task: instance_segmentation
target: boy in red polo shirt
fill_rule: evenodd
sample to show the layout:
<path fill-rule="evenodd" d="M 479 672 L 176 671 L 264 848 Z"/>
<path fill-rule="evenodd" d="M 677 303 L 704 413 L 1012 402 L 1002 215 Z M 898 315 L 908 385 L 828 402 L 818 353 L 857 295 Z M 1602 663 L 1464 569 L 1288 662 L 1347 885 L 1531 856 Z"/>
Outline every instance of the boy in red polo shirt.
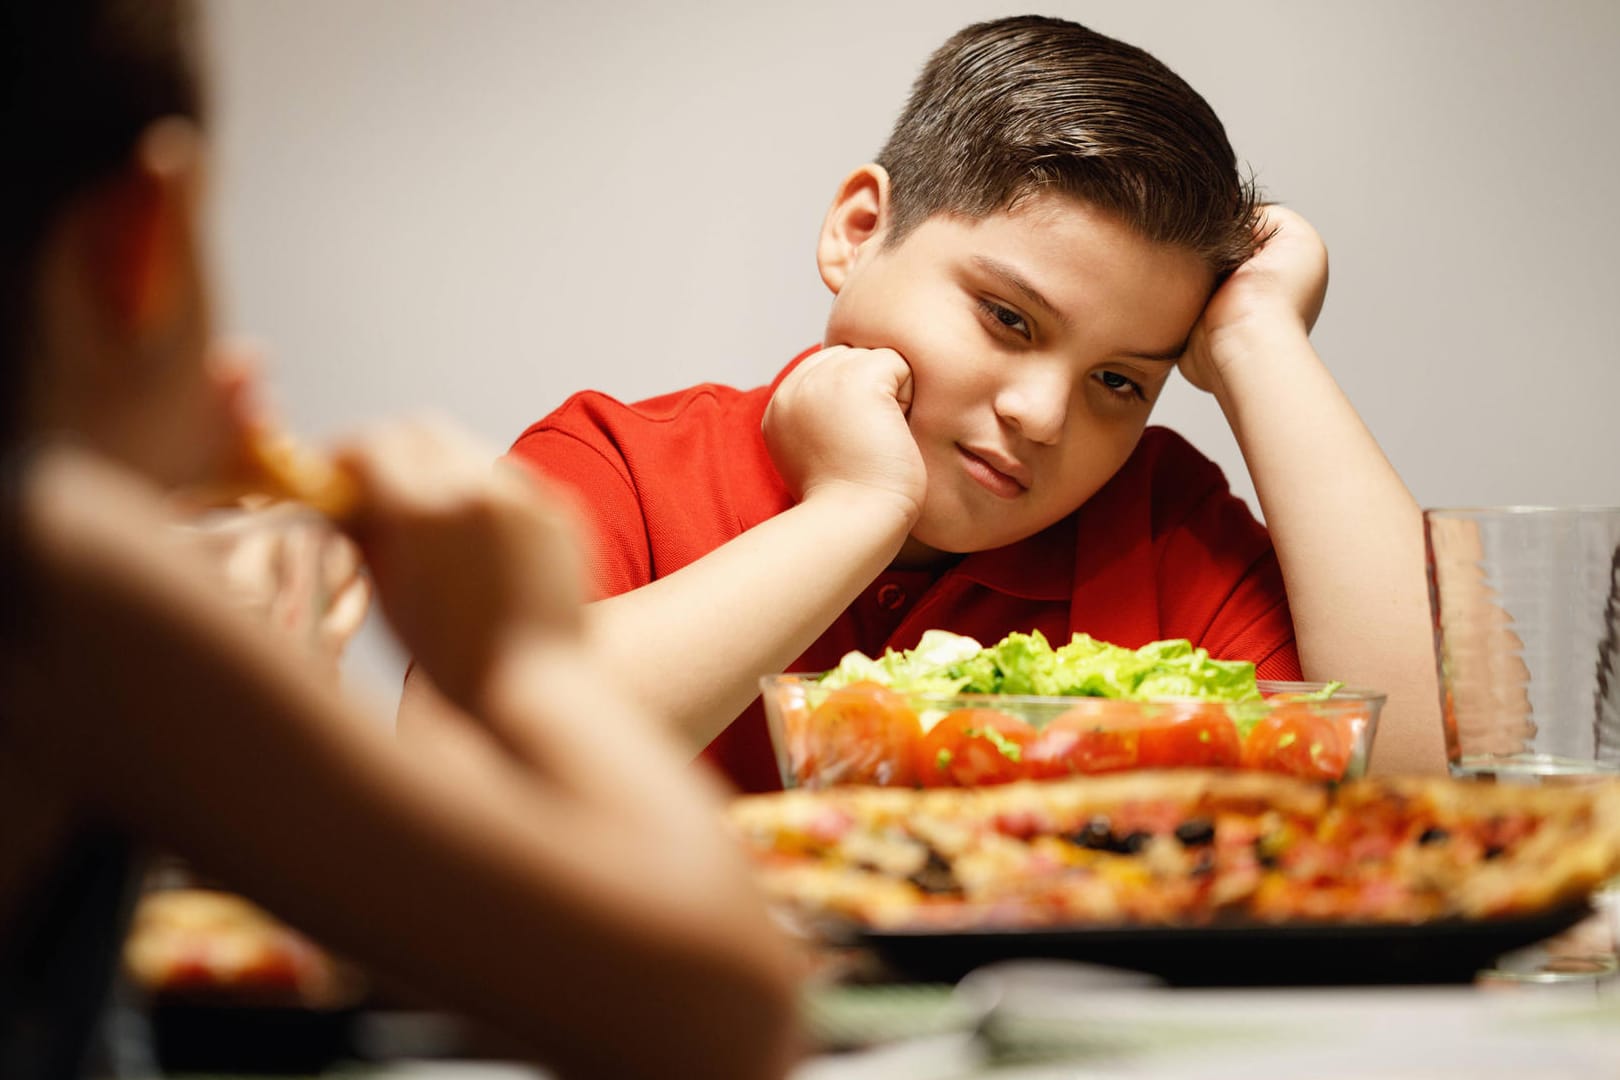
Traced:
<path fill-rule="evenodd" d="M 1391 693 L 1373 763 L 1385 769 L 1435 768 L 1440 760 L 1418 508 L 1307 340 L 1326 287 L 1326 250 L 1302 217 L 1258 203 L 1212 110 L 1189 86 L 1146 53 L 1063 20 L 1020 16 L 967 27 L 930 58 L 882 154 L 843 181 L 818 237 L 817 262 L 834 299 L 822 347 L 800 355 L 770 386 L 744 391 L 711 384 L 628 406 L 596 393 L 579 394 L 523 434 L 511 453 L 574 489 L 594 526 L 595 628 L 620 673 L 746 791 L 779 786 L 756 694 L 761 673 L 830 668 L 849 649 L 908 648 L 935 626 L 989 640 L 1036 629 L 1058 642 L 1079 631 L 1126 646 L 1185 636 L 1220 657 L 1254 660 L 1263 678 L 1338 678 Z M 1241 445 L 1276 546 L 1212 464 L 1171 431 L 1145 427 L 1153 402 L 1176 369 L 1219 401 Z M 412 680 L 401 719 L 429 707 L 429 689 Z"/>

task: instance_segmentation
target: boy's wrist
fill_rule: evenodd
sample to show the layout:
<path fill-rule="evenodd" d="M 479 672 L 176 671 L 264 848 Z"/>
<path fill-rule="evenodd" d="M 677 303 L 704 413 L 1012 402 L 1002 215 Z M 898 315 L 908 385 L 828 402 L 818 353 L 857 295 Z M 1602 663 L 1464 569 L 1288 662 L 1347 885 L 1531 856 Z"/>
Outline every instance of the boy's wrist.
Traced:
<path fill-rule="evenodd" d="M 834 480 L 818 484 L 805 492 L 800 505 L 828 506 L 851 516 L 850 520 L 875 524 L 882 531 L 894 533 L 897 540 L 903 540 L 919 520 L 921 512 L 920 497 L 913 497 L 876 486 L 852 481 Z"/>
<path fill-rule="evenodd" d="M 1256 308 L 1211 330 L 1209 342 L 1212 356 L 1218 363 L 1225 363 L 1235 356 L 1239 358 L 1258 351 L 1266 351 L 1269 346 L 1307 339 L 1310 331 L 1301 314 L 1291 306 L 1284 304 L 1273 304 L 1264 308 Z"/>
<path fill-rule="evenodd" d="M 1271 319 L 1251 318 L 1228 326 L 1211 334 L 1209 341 L 1209 356 L 1216 383 L 1211 389 L 1219 399 L 1226 392 L 1237 388 L 1250 373 L 1265 370 L 1272 365 L 1298 363 L 1301 350 L 1313 354 L 1307 328 L 1297 319 Z"/>

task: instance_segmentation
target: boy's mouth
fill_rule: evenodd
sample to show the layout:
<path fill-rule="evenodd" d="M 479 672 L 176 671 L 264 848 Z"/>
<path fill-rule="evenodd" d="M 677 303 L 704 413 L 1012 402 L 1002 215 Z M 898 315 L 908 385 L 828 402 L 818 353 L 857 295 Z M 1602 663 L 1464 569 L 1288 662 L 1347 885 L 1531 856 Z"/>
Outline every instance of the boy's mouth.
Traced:
<path fill-rule="evenodd" d="M 959 444 L 957 448 L 963 460 L 965 471 L 977 482 L 997 497 L 1005 499 L 1015 498 L 1028 490 L 1028 470 L 1020 464 L 997 457 L 992 460 Z"/>

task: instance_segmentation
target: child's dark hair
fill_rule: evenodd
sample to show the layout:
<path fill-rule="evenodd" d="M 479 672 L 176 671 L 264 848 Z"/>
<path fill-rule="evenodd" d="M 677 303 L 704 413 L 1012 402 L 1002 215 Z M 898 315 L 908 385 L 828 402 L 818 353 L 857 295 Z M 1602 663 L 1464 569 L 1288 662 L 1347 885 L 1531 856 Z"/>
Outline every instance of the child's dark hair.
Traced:
<path fill-rule="evenodd" d="M 126 163 L 143 129 L 167 115 L 201 119 L 190 4 L 183 0 L 0 0 L 0 84 L 0 131 L 9 159 L 0 177 L 0 344 L 6 391 L 14 389 L 35 302 L 33 280 L 39 245 L 70 200 Z"/>
<path fill-rule="evenodd" d="M 1240 175 L 1234 153 L 1213 110 L 1190 86 L 1148 53 L 1069 21 L 1026 15 L 976 24 L 956 33 L 928 60 L 878 161 L 891 176 L 889 242 L 896 243 L 927 218 L 942 213 L 978 218 L 1009 208 L 1036 192 L 1058 191 L 1115 213 L 1147 239 L 1190 249 L 1222 276 L 1252 255 L 1260 202 L 1252 183 Z"/>
<path fill-rule="evenodd" d="M 127 162 L 143 130 L 166 115 L 202 119 L 190 4 L 184 0 L 0 0 L 0 138 L 8 156 L 0 175 L 0 585 L 9 611 L 15 615 L 13 570 L 17 569 L 15 482 L 31 377 L 28 364 L 39 361 L 32 343 L 38 300 L 36 274 L 41 245 L 71 200 Z"/>

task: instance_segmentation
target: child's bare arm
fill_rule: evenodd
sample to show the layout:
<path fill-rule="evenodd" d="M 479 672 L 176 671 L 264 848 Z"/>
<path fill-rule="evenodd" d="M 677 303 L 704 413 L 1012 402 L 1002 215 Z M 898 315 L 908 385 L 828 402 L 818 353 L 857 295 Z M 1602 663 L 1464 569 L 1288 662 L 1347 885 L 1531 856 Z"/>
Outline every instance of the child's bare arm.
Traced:
<path fill-rule="evenodd" d="M 924 485 L 923 465 L 904 418 L 910 395 L 910 372 L 903 358 L 891 351 L 832 347 L 806 360 L 781 383 L 766 413 L 763 430 L 774 461 L 801 501 L 691 564 L 644 587 L 589 605 L 587 615 L 594 650 L 620 686 L 660 715 L 669 718 L 693 751 L 714 738 L 759 693 L 758 677 L 788 667 L 894 558 L 917 519 Z M 431 689 L 413 676 L 401 705 L 401 728 L 428 725 L 433 706 Z"/>
<path fill-rule="evenodd" d="M 1327 252 L 1315 231 L 1298 213 L 1270 206 L 1262 230 L 1275 230 L 1258 253 L 1223 283 L 1204 312 L 1180 367 L 1189 380 L 1217 397 L 1244 454 L 1284 576 L 1303 670 L 1308 678 L 1331 678 L 1385 690 L 1389 696 L 1374 750 L 1374 767 L 1381 771 L 1430 771 L 1444 767 L 1424 570 L 1421 516 L 1417 504 L 1309 342 L 1308 333 L 1322 304 L 1327 282 Z"/>
<path fill-rule="evenodd" d="M 406 641 L 482 722 L 443 730 L 431 756 L 401 751 L 377 722 L 345 701 L 286 641 L 266 637 L 154 541 L 162 522 L 117 480 L 68 460 L 45 479 L 27 517 L 42 561 L 38 667 L 13 702 L 41 722 L 12 728 L 29 753 L 84 799 L 182 853 L 343 950 L 496 1022 L 567 1075 L 666 1075 L 670 1061 L 704 1061 L 708 1075 L 773 1076 L 785 1070 L 791 1017 L 790 964 L 717 821 L 718 800 L 698 784 L 662 731 L 620 700 L 571 636 L 566 608 L 541 616 L 529 631 L 489 618 L 479 647 L 452 625 L 415 624 Z M 365 527 L 369 552 L 395 551 L 378 561 L 378 595 L 402 624 L 480 586 L 456 568 L 493 580 L 507 538 L 527 559 L 541 540 L 520 520 L 532 498 L 487 497 L 443 485 L 415 505 L 378 505 Z M 394 500 L 385 477 L 366 477 L 372 500 Z M 459 556 L 424 578 L 426 564 L 445 552 Z M 527 596 L 517 619 L 548 610 Z M 488 474 L 482 453 L 469 468 Z"/>

